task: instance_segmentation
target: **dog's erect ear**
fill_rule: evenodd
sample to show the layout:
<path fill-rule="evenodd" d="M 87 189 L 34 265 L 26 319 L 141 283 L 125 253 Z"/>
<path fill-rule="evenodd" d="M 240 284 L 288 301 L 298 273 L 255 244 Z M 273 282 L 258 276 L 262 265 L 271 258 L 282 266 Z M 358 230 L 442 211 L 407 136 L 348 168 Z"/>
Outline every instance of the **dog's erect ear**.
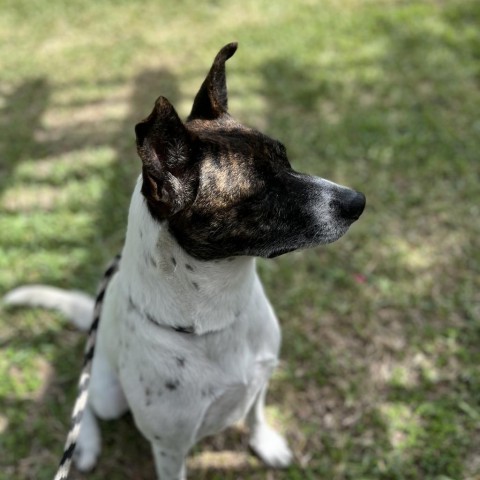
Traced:
<path fill-rule="evenodd" d="M 146 198 L 150 205 L 154 205 L 158 217 L 166 218 L 176 213 L 186 206 L 190 197 L 191 186 L 187 185 L 182 181 L 186 170 L 192 161 L 191 154 L 192 139 L 174 108 L 166 98 L 160 96 L 155 103 L 152 113 L 144 120 L 135 126 L 137 151 L 142 161 L 143 167 L 142 171 L 143 179 L 142 193 Z"/>
<path fill-rule="evenodd" d="M 225 62 L 236 52 L 238 43 L 230 43 L 222 48 L 216 56 L 212 66 L 208 74 L 195 98 L 191 113 L 187 120 L 201 119 L 208 120 L 212 120 L 216 119 L 227 112 L 228 105 L 225 68 Z"/>

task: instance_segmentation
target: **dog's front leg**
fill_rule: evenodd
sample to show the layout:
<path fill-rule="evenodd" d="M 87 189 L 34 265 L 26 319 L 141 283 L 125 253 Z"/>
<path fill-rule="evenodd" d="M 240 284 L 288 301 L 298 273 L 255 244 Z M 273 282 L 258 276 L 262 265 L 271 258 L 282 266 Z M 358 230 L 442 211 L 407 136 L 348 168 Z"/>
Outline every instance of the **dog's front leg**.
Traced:
<path fill-rule="evenodd" d="M 157 475 L 158 480 L 186 480 L 186 471 L 185 462 L 186 452 L 165 448 L 165 444 L 160 444 L 153 442 L 152 447 Z"/>
<path fill-rule="evenodd" d="M 246 423 L 250 430 L 250 437 L 249 444 L 252 449 L 266 465 L 276 468 L 286 468 L 291 464 L 293 456 L 284 437 L 274 430 L 267 422 L 264 411 L 265 405 L 265 400 L 268 384 L 266 384 L 259 393 L 246 418 Z"/>

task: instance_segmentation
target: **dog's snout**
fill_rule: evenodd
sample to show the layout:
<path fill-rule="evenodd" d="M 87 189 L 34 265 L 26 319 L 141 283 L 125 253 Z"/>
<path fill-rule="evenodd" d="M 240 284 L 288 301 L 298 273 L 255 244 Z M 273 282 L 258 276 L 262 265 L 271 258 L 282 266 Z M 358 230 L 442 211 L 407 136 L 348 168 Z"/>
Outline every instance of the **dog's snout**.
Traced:
<path fill-rule="evenodd" d="M 343 218 L 354 221 L 358 219 L 361 215 L 364 210 L 366 202 L 365 194 L 352 190 L 346 195 L 341 199 L 336 201 L 339 209 L 340 214 Z"/>

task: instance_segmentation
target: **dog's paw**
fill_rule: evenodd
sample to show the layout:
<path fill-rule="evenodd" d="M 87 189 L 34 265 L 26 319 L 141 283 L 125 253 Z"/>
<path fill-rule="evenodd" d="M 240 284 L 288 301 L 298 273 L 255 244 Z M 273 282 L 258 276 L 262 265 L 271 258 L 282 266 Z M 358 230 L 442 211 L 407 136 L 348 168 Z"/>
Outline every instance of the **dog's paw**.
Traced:
<path fill-rule="evenodd" d="M 79 434 L 74 452 L 73 459 L 76 467 L 79 471 L 86 472 L 92 470 L 96 464 L 101 451 L 101 436 L 96 419 L 91 409 L 87 406 L 83 416 Z"/>
<path fill-rule="evenodd" d="M 267 465 L 274 468 L 287 468 L 292 462 L 293 458 L 293 454 L 288 445 L 284 437 L 267 425 L 264 425 L 251 435 L 249 445 L 256 455 Z"/>
<path fill-rule="evenodd" d="M 77 446 L 75 450 L 73 459 L 76 467 L 79 471 L 84 472 L 88 472 L 92 470 L 96 465 L 98 459 L 99 453 L 100 453 L 98 449 L 84 448 Z"/>

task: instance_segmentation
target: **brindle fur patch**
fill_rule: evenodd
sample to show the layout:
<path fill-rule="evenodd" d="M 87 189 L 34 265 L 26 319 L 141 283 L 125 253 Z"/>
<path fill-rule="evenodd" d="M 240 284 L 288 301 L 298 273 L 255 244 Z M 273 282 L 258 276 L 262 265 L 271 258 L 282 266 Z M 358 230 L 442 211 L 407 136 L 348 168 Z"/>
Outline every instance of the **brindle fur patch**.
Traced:
<path fill-rule="evenodd" d="M 312 199 L 319 196 L 319 188 L 314 178 L 293 172 L 282 144 L 253 129 L 244 126 L 232 118 L 227 111 L 227 92 L 225 74 L 225 62 L 236 51 L 236 44 L 229 44 L 220 51 L 196 97 L 188 121 L 183 124 L 171 104 L 163 96 L 158 99 L 150 116 L 136 126 L 138 152 L 143 164 L 143 193 L 152 216 L 160 222 L 166 222 L 176 241 L 192 256 L 206 261 L 242 255 L 270 257 L 320 242 L 323 232 L 331 228 L 310 208 Z"/>

